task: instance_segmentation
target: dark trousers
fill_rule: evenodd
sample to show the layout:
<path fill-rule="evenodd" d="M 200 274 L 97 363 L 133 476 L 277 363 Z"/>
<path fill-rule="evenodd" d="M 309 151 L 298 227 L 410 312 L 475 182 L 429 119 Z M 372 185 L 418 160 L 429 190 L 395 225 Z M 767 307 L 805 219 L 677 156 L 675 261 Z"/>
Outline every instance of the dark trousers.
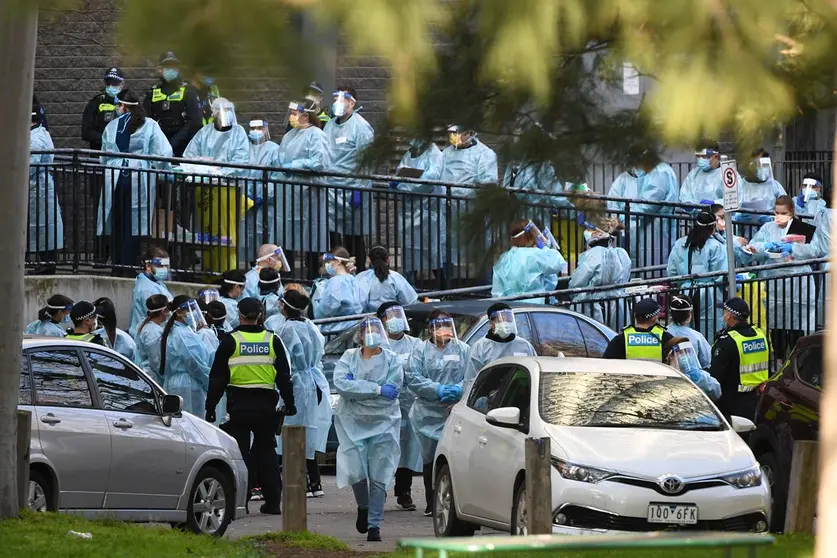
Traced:
<path fill-rule="evenodd" d="M 426 504 L 428 508 L 432 508 L 433 496 L 433 463 L 423 464 L 423 478 L 426 495 Z"/>
<path fill-rule="evenodd" d="M 398 468 L 395 473 L 395 479 L 394 492 L 397 497 L 403 494 L 410 494 L 412 485 L 413 471 L 408 468 Z"/>
<path fill-rule="evenodd" d="M 321 477 L 318 465 L 316 459 L 306 459 L 306 471 L 308 478 L 309 487 L 315 485 L 321 485 Z M 283 466 L 283 456 L 279 454 L 278 461 L 280 467 Z"/>
<path fill-rule="evenodd" d="M 267 508 L 280 509 L 282 484 L 277 457 L 275 450 L 276 445 L 275 438 L 277 423 L 277 417 L 275 409 L 271 407 L 263 410 L 229 410 L 230 420 L 225 426 L 225 430 L 236 440 L 248 469 L 248 492 L 253 488 L 260 485 Z M 250 445 L 251 432 L 253 437 L 252 449 Z"/>
<path fill-rule="evenodd" d="M 365 237 L 362 235 L 356 235 L 342 234 L 334 232 L 329 232 L 329 238 L 331 250 L 337 246 L 343 246 L 351 255 L 356 258 L 356 265 L 358 273 L 366 269 L 366 257 L 367 255 L 365 243 Z"/>
<path fill-rule="evenodd" d="M 140 237 L 133 234 L 132 220 L 133 216 L 139 221 L 141 215 L 132 216 L 132 195 L 130 177 L 121 176 L 114 190 L 113 204 L 111 212 L 112 234 L 112 259 L 114 267 L 114 275 L 134 276 L 133 271 L 127 267 L 138 265 L 140 256 L 141 242 Z"/>

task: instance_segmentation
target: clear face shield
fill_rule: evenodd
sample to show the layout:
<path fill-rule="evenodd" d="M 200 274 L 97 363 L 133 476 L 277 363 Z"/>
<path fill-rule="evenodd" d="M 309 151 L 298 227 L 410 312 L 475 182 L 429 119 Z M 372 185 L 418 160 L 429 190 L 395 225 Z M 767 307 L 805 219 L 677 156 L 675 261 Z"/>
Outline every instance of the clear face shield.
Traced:
<path fill-rule="evenodd" d="M 186 325 L 195 332 L 207 326 L 204 316 L 196 300 L 192 299 L 179 306 L 179 311 L 183 312 Z"/>
<path fill-rule="evenodd" d="M 342 265 L 346 267 L 350 261 L 349 259 L 338 257 L 332 254 L 327 253 L 322 255 L 322 258 L 324 269 L 326 276 L 332 276 L 336 274 L 338 266 Z"/>
<path fill-rule="evenodd" d="M 669 366 L 684 373 L 695 370 L 700 370 L 700 366 L 697 354 L 691 343 L 692 342 L 684 341 L 674 346 L 669 356 Z"/>
<path fill-rule="evenodd" d="M 815 179 L 811 178 L 806 178 L 802 180 L 804 189 L 803 188 L 804 200 L 807 204 L 810 200 L 819 198 L 822 185 Z"/>
<path fill-rule="evenodd" d="M 290 266 L 282 248 L 278 247 L 273 253 L 256 259 L 257 265 L 272 259 L 275 263 L 272 268 L 279 272 L 289 273 L 290 269 Z"/>
<path fill-rule="evenodd" d="M 267 122 L 263 120 L 251 120 L 249 123 L 248 137 L 253 144 L 263 144 L 270 140 L 269 128 Z"/>
<path fill-rule="evenodd" d="M 498 336 L 504 339 L 517 334 L 517 329 L 513 311 L 509 309 L 505 309 L 494 312 L 489 318 L 493 324 L 494 328 L 494 333 Z"/>
<path fill-rule="evenodd" d="M 214 289 L 204 289 L 199 292 L 199 297 L 206 305 L 214 301 L 220 301 L 221 297 L 218 291 Z"/>
<path fill-rule="evenodd" d="M 512 238 L 518 238 L 528 233 L 533 234 L 538 248 L 542 249 L 550 247 L 550 241 L 538 227 L 531 220 L 522 231 L 512 236 Z"/>
<path fill-rule="evenodd" d="M 463 147 L 469 144 L 476 135 L 473 131 L 467 130 L 461 126 L 453 125 L 447 129 L 449 139 L 449 143 L 455 147 Z"/>
<path fill-rule="evenodd" d="M 358 341 L 363 347 L 371 349 L 376 349 L 384 346 L 388 346 L 388 338 L 383 324 L 379 318 L 367 318 L 360 325 L 358 333 Z"/>
<path fill-rule="evenodd" d="M 429 321 L 429 328 L 430 338 L 438 345 L 445 345 L 452 340 L 457 340 L 457 333 L 454 321 L 451 317 L 440 317 Z"/>
<path fill-rule="evenodd" d="M 386 309 L 384 317 L 384 325 L 388 334 L 393 335 L 399 335 L 409 330 L 407 318 L 402 306 L 393 306 Z"/>
<path fill-rule="evenodd" d="M 335 91 L 333 94 L 333 100 L 332 110 L 335 117 L 340 117 L 346 114 L 348 110 L 350 102 L 354 100 L 353 96 L 347 92 L 343 91 Z"/>
<path fill-rule="evenodd" d="M 221 131 L 226 131 L 231 129 L 237 123 L 234 106 L 230 101 L 224 98 L 217 98 L 212 104 L 212 115 L 215 121 L 215 128 Z"/>
<path fill-rule="evenodd" d="M 760 157 L 755 162 L 756 169 L 755 170 L 756 177 L 759 182 L 765 182 L 773 178 L 772 163 L 770 157 Z"/>
<path fill-rule="evenodd" d="M 151 272 L 157 280 L 162 281 L 166 280 L 170 278 L 170 258 L 153 258 L 145 261 L 146 264 L 151 266 Z"/>

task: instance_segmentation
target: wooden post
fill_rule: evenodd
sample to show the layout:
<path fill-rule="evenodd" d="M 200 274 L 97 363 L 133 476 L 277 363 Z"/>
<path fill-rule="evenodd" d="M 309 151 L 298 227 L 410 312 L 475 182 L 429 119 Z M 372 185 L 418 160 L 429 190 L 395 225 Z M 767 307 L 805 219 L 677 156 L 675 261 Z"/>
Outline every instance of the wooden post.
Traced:
<path fill-rule="evenodd" d="M 528 528 L 528 534 L 552 534 L 552 502 L 551 479 L 551 456 L 550 439 L 546 437 L 541 439 L 527 438 L 525 442 L 525 458 L 526 474 L 525 479 Z"/>
<path fill-rule="evenodd" d="M 306 444 L 306 427 L 297 425 L 288 425 L 283 427 L 282 434 L 283 464 L 283 530 L 295 532 L 307 531 L 307 481 L 305 448 Z"/>
<path fill-rule="evenodd" d="M 31 429 L 31 411 L 17 410 L 17 464 L 18 486 L 18 506 L 20 510 L 27 509 L 29 504 L 29 479 L 30 457 Z"/>
<path fill-rule="evenodd" d="M 818 443 L 814 441 L 798 441 L 794 443 L 784 531 L 786 533 L 804 533 L 813 534 L 813 524 L 817 508 L 818 476 Z"/>

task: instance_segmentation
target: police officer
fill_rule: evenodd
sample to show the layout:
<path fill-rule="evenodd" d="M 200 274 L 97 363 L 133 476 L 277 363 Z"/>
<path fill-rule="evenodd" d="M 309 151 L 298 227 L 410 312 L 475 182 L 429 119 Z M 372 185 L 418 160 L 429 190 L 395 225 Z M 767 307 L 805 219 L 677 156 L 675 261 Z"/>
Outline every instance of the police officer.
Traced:
<path fill-rule="evenodd" d="M 222 96 L 214 78 L 206 76 L 200 76 L 197 80 L 192 82 L 196 89 L 198 94 L 202 115 L 202 125 L 204 126 L 215 121 L 212 115 L 212 103 Z"/>
<path fill-rule="evenodd" d="M 277 386 L 285 404 L 285 416 L 296 415 L 289 359 L 281 339 L 260 325 L 264 313 L 262 305 L 256 298 L 244 298 L 238 305 L 240 326 L 221 342 L 217 350 L 210 374 L 206 405 L 206 421 L 216 422 L 216 408 L 226 389 L 227 395 L 227 409 L 230 419 L 223 429 L 236 439 L 249 471 L 248 501 L 250 490 L 260 483 L 265 502 L 261 507 L 261 513 L 280 515 L 281 481 L 275 447 L 275 437 L 279 424 Z"/>
<path fill-rule="evenodd" d="M 101 336 L 93 333 L 98 327 L 98 318 L 96 309 L 94 305 L 87 301 L 79 301 L 73 305 L 70 315 L 74 328 L 67 334 L 66 339 L 69 339 L 88 342 L 104 346 L 108 346 Z"/>
<path fill-rule="evenodd" d="M 746 301 L 737 296 L 726 301 L 723 306 L 723 320 L 727 327 L 720 332 L 713 346 L 710 374 L 721 384 L 722 393 L 718 405 L 719 410 L 729 419 L 732 414 L 753 420 L 758 400 L 758 394 L 755 388 L 768 379 L 769 346 L 767 337 L 764 332 L 749 323 L 750 309 Z"/>
<path fill-rule="evenodd" d="M 202 126 L 202 114 L 198 93 L 194 87 L 184 82 L 179 71 L 180 62 L 174 53 L 170 51 L 161 55 L 158 70 L 162 80 L 150 90 L 143 101 L 145 112 L 159 124 L 170 143 L 175 157 L 181 157 L 189 142 Z"/>
<path fill-rule="evenodd" d="M 104 78 L 104 89 L 89 101 L 84 111 L 82 119 L 82 139 L 88 142 L 91 150 L 102 150 L 102 135 L 105 128 L 110 121 L 117 118 L 117 95 L 124 89 L 125 83 L 124 73 L 119 69 L 114 67 L 106 71 Z"/>
<path fill-rule="evenodd" d="M 603 358 L 614 359 L 644 360 L 658 362 L 667 362 L 667 352 L 663 349 L 673 337 L 662 326 L 657 323 L 661 308 L 655 299 L 646 298 L 637 302 L 634 307 L 634 325 L 624 328 L 622 332 L 610 341 L 604 353 Z"/>

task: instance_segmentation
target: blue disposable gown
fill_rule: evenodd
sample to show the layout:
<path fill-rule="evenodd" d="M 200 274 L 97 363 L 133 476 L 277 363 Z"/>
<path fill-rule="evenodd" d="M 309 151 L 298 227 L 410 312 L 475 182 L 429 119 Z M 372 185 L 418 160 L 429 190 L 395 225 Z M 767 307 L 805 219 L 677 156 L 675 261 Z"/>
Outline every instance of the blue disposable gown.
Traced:
<path fill-rule="evenodd" d="M 30 154 L 29 163 L 28 246 L 28 252 L 40 252 L 60 249 L 64 247 L 64 227 L 62 213 L 55 190 L 51 167 L 55 156 L 51 154 Z M 30 130 L 30 150 L 50 151 L 54 150 L 54 144 L 48 131 L 41 125 Z"/>
<path fill-rule="evenodd" d="M 246 272 L 245 277 L 245 297 L 259 298 L 259 275 L 260 271 L 258 267 L 255 267 Z"/>
<path fill-rule="evenodd" d="M 736 267 L 741 267 L 745 265 L 745 262 L 749 262 L 749 256 L 743 252 L 743 245 L 738 241 L 743 237 L 733 235 L 733 249 Z M 726 246 L 726 232 L 717 232 L 712 236 Z"/>
<path fill-rule="evenodd" d="M 224 324 L 225 331 L 231 331 L 239 326 L 239 322 L 238 299 L 233 299 L 222 295 L 220 300 L 224 305 L 226 309 L 226 318 Z"/>
<path fill-rule="evenodd" d="M 363 306 L 360 286 L 355 276 L 346 274 L 344 275 L 336 275 L 319 284 L 312 298 L 312 304 L 315 319 L 354 315 L 363 313 Z M 356 322 L 349 321 L 326 324 L 319 327 L 323 333 L 339 332 L 350 327 Z"/>
<path fill-rule="evenodd" d="M 44 321 L 36 320 L 25 327 L 24 334 L 45 336 L 64 337 L 67 335 L 67 329 L 71 324 L 71 323 L 61 324 L 48 320 Z"/>
<path fill-rule="evenodd" d="M 276 215 L 281 213 L 281 201 L 277 201 L 275 194 L 275 185 L 274 181 L 278 172 L 268 172 L 266 183 L 264 171 L 253 169 L 249 171 L 246 191 L 247 197 L 254 202 L 261 199 L 261 204 L 255 205 L 246 211 L 241 223 L 242 230 L 238 233 L 239 245 L 238 256 L 240 260 L 247 261 L 252 260 L 258 246 L 267 242 L 275 242 L 277 237 L 277 230 Z M 267 141 L 261 144 L 249 143 L 249 164 L 262 167 L 279 167 L 279 145 L 271 141 Z M 266 223 L 267 238 L 263 237 Z M 277 203 L 279 203 L 279 212 L 277 213 Z"/>
<path fill-rule="evenodd" d="M 214 356 L 198 334 L 186 325 L 179 322 L 175 322 L 167 339 L 166 358 L 166 366 L 164 376 L 164 388 L 168 394 L 180 395 L 184 401 L 184 410 L 200 417 L 204 415 L 209 378 L 209 374 Z"/>
<path fill-rule="evenodd" d="M 287 320 L 285 316 L 281 312 L 268 318 L 265 322 L 264 328 L 278 334 L 280 328 Z"/>
<path fill-rule="evenodd" d="M 631 261 L 627 252 L 623 248 L 596 246 L 590 248 L 581 254 L 576 268 L 570 278 L 568 289 L 600 287 L 610 285 L 621 285 L 630 282 Z M 580 311 L 618 332 L 628 320 L 624 289 L 620 288 L 596 293 L 581 293 L 573 296 L 573 302 L 600 301 L 582 304 Z M 604 317 L 606 308 L 607 319 Z"/>
<path fill-rule="evenodd" d="M 116 142 L 118 131 L 131 122 L 128 114 L 110 122 L 106 127 L 102 135 L 102 150 L 108 154 L 100 157 L 101 164 L 105 167 L 105 185 L 100 196 L 97 212 L 97 235 L 109 235 L 111 231 L 113 197 L 121 172 L 130 172 L 131 188 L 131 208 L 132 234 L 139 236 L 147 236 L 153 234 L 149 217 L 154 215 L 154 206 L 156 199 L 157 173 L 153 170 L 168 171 L 171 167 L 170 163 L 124 158 Z M 128 154 L 162 157 L 173 157 L 172 147 L 158 123 L 147 117 L 142 126 L 130 136 Z"/>
<path fill-rule="evenodd" d="M 326 137 L 328 150 L 328 164 L 327 171 L 346 173 L 359 173 L 357 162 L 358 155 L 374 140 L 374 129 L 359 113 L 354 113 L 341 125 L 336 117 L 326 124 L 324 131 Z M 357 190 L 330 189 L 328 191 L 328 221 L 329 231 L 352 235 L 369 235 L 374 233 L 374 221 L 372 217 L 375 213 L 372 196 L 366 192 L 360 192 L 361 204 L 355 203 Z M 372 186 L 371 181 L 351 178 L 327 177 L 328 186 L 361 188 L 368 191 Z"/>
<path fill-rule="evenodd" d="M 129 334 L 135 339 L 137 335 L 137 329 L 147 315 L 147 310 L 146 301 L 148 297 L 158 294 L 164 294 L 170 302 L 173 298 L 165 284 L 155 278 L 151 275 L 146 273 L 140 273 L 137 277 L 134 285 L 132 299 L 132 304 L 129 321 Z"/>
<path fill-rule="evenodd" d="M 161 339 L 164 327 L 153 322 L 148 322 L 137 335 L 136 340 L 138 358 L 140 367 L 154 379 L 161 387 L 164 383 L 162 378 L 159 374 L 160 367 Z"/>
<path fill-rule="evenodd" d="M 820 211 L 826 208 L 826 204 L 825 200 L 818 198 L 814 199 L 809 199 L 808 203 L 803 203 L 803 207 L 796 205 L 796 212 L 801 215 L 816 217 Z M 810 222 L 811 219 L 805 219 Z M 796 199 L 793 200 L 796 203 Z"/>
<path fill-rule="evenodd" d="M 824 206 L 817 212 L 813 224 L 817 228 L 809 244 L 794 244 L 792 254 L 793 260 L 816 259 L 828 257 L 830 253 L 830 238 L 832 223 L 832 210 Z M 822 328 L 825 324 L 825 309 L 830 308 L 830 273 L 825 276 L 825 281 L 820 280 L 817 285 L 818 295 L 818 306 L 821 310 L 817 316 L 817 327 Z M 829 270 L 831 264 L 818 264 L 818 269 Z"/>
<path fill-rule="evenodd" d="M 502 183 L 503 187 L 514 190 L 523 190 L 528 192 L 518 194 L 519 198 L 528 204 L 524 209 L 523 218 L 527 218 L 537 223 L 541 226 L 548 227 L 553 218 L 552 214 L 553 208 L 572 208 L 573 204 L 568 197 L 557 195 L 566 191 L 565 183 L 558 179 L 551 164 L 547 163 L 537 164 L 529 164 L 517 162 L 513 162 L 506 165 Z M 562 216 L 568 216 L 568 212 L 563 212 Z"/>
<path fill-rule="evenodd" d="M 220 345 L 220 341 L 215 330 L 209 327 L 205 327 L 200 329 L 197 333 L 208 350 L 213 356 L 213 362 L 214 360 L 214 355 Z"/>
<path fill-rule="evenodd" d="M 452 340 L 441 349 L 435 344 L 429 341 L 424 341 L 413 350 L 407 364 L 406 371 L 409 388 L 416 398 L 409 413 L 410 422 L 419 439 L 421 445 L 422 463 L 427 464 L 433 462 L 435 452 L 445 424 L 448 409 L 457 402 L 441 402 L 435 391 L 439 385 L 458 385 L 462 387 L 465 374 L 465 369 L 469 348 L 467 344 L 458 340 Z"/>
<path fill-rule="evenodd" d="M 789 330 L 800 330 L 810 333 L 816 329 L 816 295 L 813 283 L 811 267 L 806 265 L 789 269 L 773 269 L 759 272 L 759 279 L 784 277 L 790 274 L 805 273 L 810 275 L 769 281 L 762 284 L 771 295 L 771 304 L 767 311 L 768 322 L 770 329 Z M 769 258 L 765 250 L 766 244 L 770 242 L 779 242 L 787 233 L 785 228 L 781 228 L 773 221 L 764 224 L 750 242 L 750 246 L 757 250 L 750 258 L 752 265 L 765 265 L 782 261 Z"/>
<path fill-rule="evenodd" d="M 741 210 L 748 211 L 774 212 L 776 198 L 782 195 L 786 195 L 786 191 L 779 182 L 771 178 L 764 182 L 750 182 L 745 179 L 739 184 L 739 193 L 741 197 L 739 201 Z M 772 216 L 766 215 L 755 215 L 747 213 L 737 212 L 732 216 L 735 222 L 752 224 L 761 223 L 772 220 Z"/>
<path fill-rule="evenodd" d="M 458 149 L 449 145 L 443 152 L 441 181 L 476 186 L 498 183 L 498 170 L 496 153 L 477 139 L 469 148 Z M 458 237 L 458 232 L 460 217 L 469 209 L 470 199 L 474 198 L 476 191 L 472 188 L 452 187 L 451 192 L 453 199 L 451 206 L 451 215 L 452 221 L 448 227 L 450 231 L 451 259 L 449 263 L 456 264 L 476 261 L 476 255 L 466 255 Z"/>
<path fill-rule="evenodd" d="M 616 216 L 628 226 L 626 234 L 629 254 L 633 254 L 632 263 L 637 267 L 664 265 L 674 240 L 677 236 L 677 221 L 673 219 L 674 208 L 646 203 L 630 203 L 630 209 L 632 216 L 628 221 L 623 213 Z M 638 178 L 629 173 L 624 172 L 618 176 L 611 186 L 608 196 L 646 200 L 650 202 L 678 202 L 678 178 L 668 163 L 660 163 L 653 169 Z M 607 208 L 612 211 L 625 211 L 625 202 L 607 201 Z M 633 215 L 638 213 L 646 215 Z"/>
<path fill-rule="evenodd" d="M 368 479 L 380 484 L 388 490 L 392 484 L 395 471 L 400 460 L 400 427 L 401 415 L 399 402 L 381 396 L 378 392 L 382 385 L 394 384 L 400 392 L 404 382 L 404 372 L 399 356 L 386 349 L 368 359 L 362 358 L 362 348 L 347 350 L 336 365 L 334 372 L 334 384 L 340 400 L 335 411 L 334 423 L 339 442 L 337 454 L 337 488 L 344 488 Z M 351 373 L 353 379 L 346 378 Z"/>
<path fill-rule="evenodd" d="M 493 267 L 493 274 L 491 295 L 495 298 L 551 291 L 556 289 L 558 275 L 566 267 L 566 261 L 558 250 L 552 249 L 542 249 L 535 247 L 512 247 L 500 257 Z M 531 299 L 530 302 L 543 302 L 543 299 Z"/>
<path fill-rule="evenodd" d="M 402 306 L 407 306 L 415 303 L 418 299 L 416 291 L 404 277 L 397 272 L 390 270 L 387 280 L 380 281 L 371 268 L 356 275 L 361 294 L 361 300 L 364 306 L 364 312 L 372 313 L 377 311 L 378 307 L 385 302 L 396 302 Z"/>
<path fill-rule="evenodd" d="M 243 127 L 237 124 L 227 131 L 218 131 L 212 123 L 206 125 L 192 138 L 183 154 L 183 159 L 207 159 L 219 163 L 247 165 L 250 161 L 250 151 L 247 133 Z M 246 178 L 250 175 L 251 171 L 247 169 L 232 167 L 224 167 L 219 169 L 219 175 L 231 178 Z M 244 186 L 243 180 L 240 185 Z"/>
<path fill-rule="evenodd" d="M 714 201 L 723 199 L 723 186 L 720 167 L 705 172 L 698 167 L 694 167 L 690 172 L 682 183 L 680 191 L 680 201 L 684 203 L 699 204 L 705 200 L 712 200 Z M 743 179 L 739 178 L 739 186 Z"/>
<path fill-rule="evenodd" d="M 523 357 L 536 355 L 535 349 L 528 340 L 516 335 L 511 341 L 503 342 L 498 342 L 486 337 L 480 338 L 472 344 L 467 356 L 464 373 L 465 385 L 470 385 L 484 366 L 501 358 L 509 356 Z"/>
<path fill-rule="evenodd" d="M 399 191 L 414 194 L 433 194 L 440 197 L 401 196 L 405 215 L 402 229 L 399 235 L 399 240 L 402 246 L 402 269 L 406 272 L 442 268 L 446 234 L 446 211 L 445 188 L 439 185 L 416 184 L 403 182 L 396 185 Z M 432 142 L 429 147 L 414 158 L 409 151 L 405 153 L 397 168 L 407 167 L 424 170 L 421 180 L 440 180 L 442 168 L 442 151 Z"/>
<path fill-rule="evenodd" d="M 260 294 L 258 298 L 262 303 L 265 309 L 266 315 L 265 313 L 264 319 L 266 320 L 278 314 L 281 314 L 280 299 L 278 294 L 274 292 L 272 292 L 262 295 Z"/>
<path fill-rule="evenodd" d="M 281 193 L 278 197 L 283 201 L 284 218 L 278 225 L 280 234 L 274 240 L 288 250 L 314 252 L 322 252 L 328 249 L 327 221 L 326 189 L 321 187 L 287 183 L 277 185 Z M 279 148 L 280 166 L 287 169 L 321 172 L 329 168 L 329 141 L 325 133 L 315 125 L 304 129 L 300 128 L 292 129 L 284 135 Z M 280 174 L 279 180 L 291 181 L 295 178 L 308 183 L 322 184 L 324 180 L 319 177 L 288 172 Z M 329 184 L 343 184 L 338 181 L 347 179 L 329 178 L 325 181 Z M 328 191 L 331 196 L 335 195 L 335 191 Z"/>
<path fill-rule="evenodd" d="M 689 251 L 686 247 L 687 237 L 678 239 L 669 257 L 667 268 L 668 277 L 714 272 L 727 271 L 728 265 L 726 254 L 726 245 L 713 236 L 706 241 L 703 249 L 693 251 L 691 267 L 689 269 Z M 698 298 L 692 295 L 690 299 L 699 301 L 700 320 L 696 328 L 706 336 L 713 336 L 720 328 L 720 319 L 719 304 L 724 300 L 723 285 L 726 277 L 717 277 L 683 281 L 679 286 L 688 293 L 689 288 L 697 288 L 699 293 Z"/>
<path fill-rule="evenodd" d="M 690 341 L 697 355 L 701 368 L 708 370 L 711 365 L 711 347 L 704 335 L 688 326 L 675 324 L 669 324 L 665 329 L 674 337 L 687 337 Z"/>
<path fill-rule="evenodd" d="M 277 334 L 283 342 L 290 360 L 295 405 L 297 409 L 297 415 L 285 419 L 286 425 L 302 425 L 306 427 L 306 459 L 315 459 L 315 452 L 324 452 L 332 420 L 332 413 L 329 384 L 322 371 L 322 358 L 324 354 L 324 337 L 313 323 L 306 319 L 299 320 L 286 320 L 279 328 Z M 277 436 L 277 454 L 282 454 L 282 436 Z M 318 402 L 317 391 L 318 387 L 322 396 Z"/>
<path fill-rule="evenodd" d="M 409 417 L 409 413 L 416 399 L 415 393 L 409 387 L 409 360 L 413 351 L 423 344 L 421 339 L 405 334 L 399 339 L 389 338 L 389 344 L 387 348 L 398 355 L 404 368 L 405 376 L 404 387 L 398 396 L 401 412 L 401 428 L 400 437 L 401 457 L 397 468 L 406 468 L 416 472 L 422 472 L 423 468 L 422 452 L 419 438 L 412 426 Z"/>
<path fill-rule="evenodd" d="M 135 363 L 139 365 L 140 361 L 138 354 L 137 346 L 133 338 L 123 330 L 116 328 L 115 336 L 115 340 L 111 348 L 118 353 Z M 99 328 L 92 333 L 99 335 L 110 345 L 110 341 L 104 328 Z"/>

